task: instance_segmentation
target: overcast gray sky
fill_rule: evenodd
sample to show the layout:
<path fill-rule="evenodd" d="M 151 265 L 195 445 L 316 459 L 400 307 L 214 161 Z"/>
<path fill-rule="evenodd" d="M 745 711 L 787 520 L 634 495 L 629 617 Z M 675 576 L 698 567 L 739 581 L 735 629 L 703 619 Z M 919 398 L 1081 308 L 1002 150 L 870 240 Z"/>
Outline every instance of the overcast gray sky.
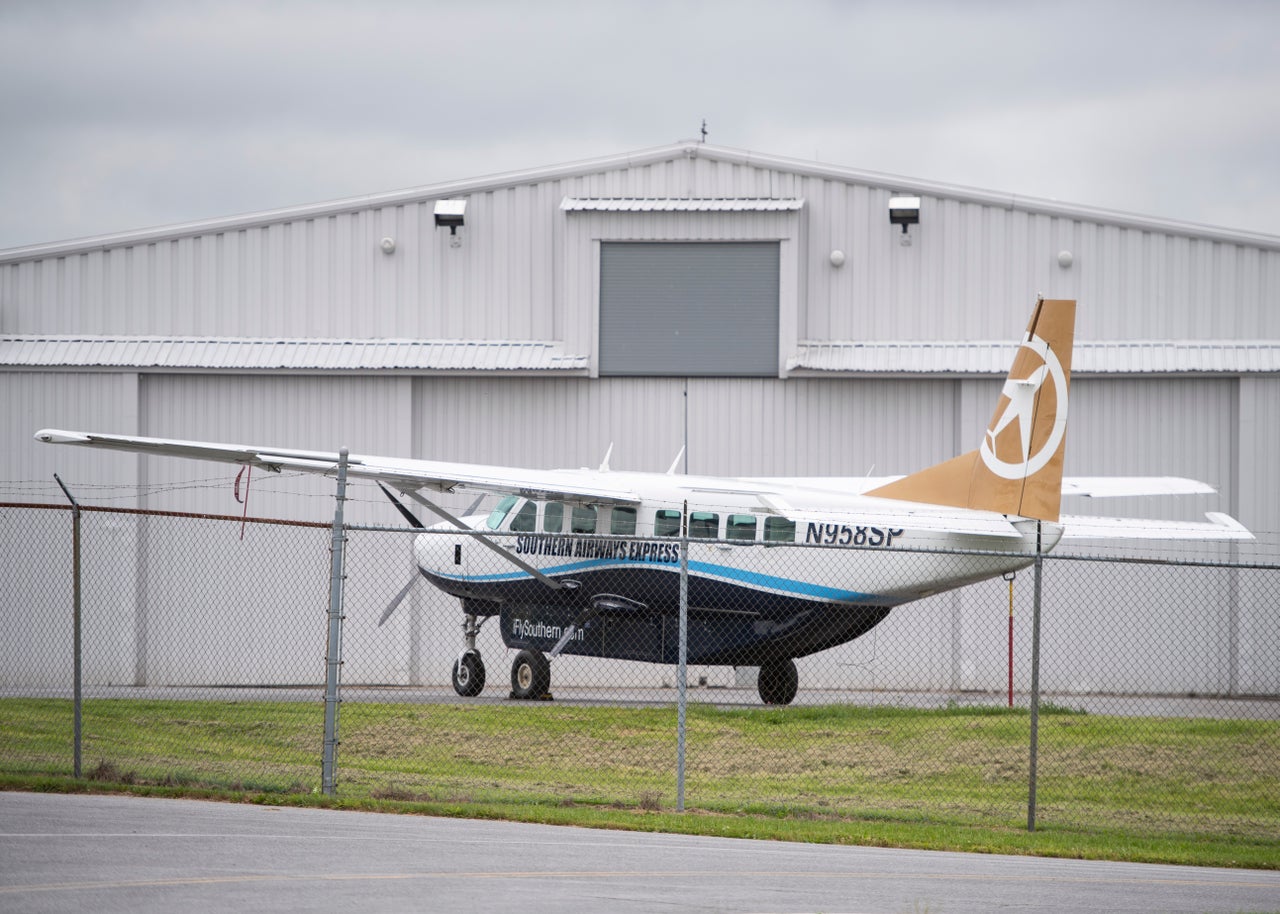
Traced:
<path fill-rule="evenodd" d="M 1196 2 L 804 2 L 646 2 L 318 0 L 314 2 L 79 2 L 0 0 L 0 249 L 375 193 L 652 147 L 695 136 L 703 117 L 716 144 L 938 181 L 1280 235 L 1280 2 Z"/>

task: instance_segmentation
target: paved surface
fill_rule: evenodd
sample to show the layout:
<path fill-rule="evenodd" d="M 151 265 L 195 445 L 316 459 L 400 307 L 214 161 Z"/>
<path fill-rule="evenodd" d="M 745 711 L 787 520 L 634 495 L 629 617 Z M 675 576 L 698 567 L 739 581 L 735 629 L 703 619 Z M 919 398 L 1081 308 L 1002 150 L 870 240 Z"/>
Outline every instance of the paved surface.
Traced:
<path fill-rule="evenodd" d="M 859 914 L 1001 912 L 1280 912 L 1280 873 L 825 846 L 627 833 L 505 823 L 111 796 L 76 796 L 0 793 L 0 912 L 338 911 L 380 912 L 466 910 L 534 914 L 582 911 L 637 912 L 846 912 Z"/>

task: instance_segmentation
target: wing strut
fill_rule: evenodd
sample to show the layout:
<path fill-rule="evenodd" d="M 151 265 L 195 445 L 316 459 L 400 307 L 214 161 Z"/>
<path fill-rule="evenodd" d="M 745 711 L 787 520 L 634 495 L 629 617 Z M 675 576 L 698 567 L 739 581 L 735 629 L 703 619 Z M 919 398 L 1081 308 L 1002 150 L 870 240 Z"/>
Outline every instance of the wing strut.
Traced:
<path fill-rule="evenodd" d="M 572 589 L 578 585 L 576 581 L 558 581 L 546 575 L 542 571 L 520 559 L 509 551 L 473 529 L 451 513 L 426 499 L 415 491 L 403 491 L 404 495 L 435 513 L 461 530 L 473 535 L 475 539 L 509 562 L 532 576 L 545 585 L 555 590 L 566 588 Z"/>

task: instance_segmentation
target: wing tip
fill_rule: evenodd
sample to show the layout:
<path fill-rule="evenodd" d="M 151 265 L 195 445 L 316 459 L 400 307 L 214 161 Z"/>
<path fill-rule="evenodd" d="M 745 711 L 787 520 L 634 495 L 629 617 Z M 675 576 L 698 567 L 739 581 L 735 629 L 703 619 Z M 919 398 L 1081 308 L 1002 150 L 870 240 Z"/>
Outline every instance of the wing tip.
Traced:
<path fill-rule="evenodd" d="M 35 433 L 34 439 L 43 443 L 64 444 L 84 444 L 89 442 L 90 438 L 89 434 L 53 429 L 41 429 Z"/>

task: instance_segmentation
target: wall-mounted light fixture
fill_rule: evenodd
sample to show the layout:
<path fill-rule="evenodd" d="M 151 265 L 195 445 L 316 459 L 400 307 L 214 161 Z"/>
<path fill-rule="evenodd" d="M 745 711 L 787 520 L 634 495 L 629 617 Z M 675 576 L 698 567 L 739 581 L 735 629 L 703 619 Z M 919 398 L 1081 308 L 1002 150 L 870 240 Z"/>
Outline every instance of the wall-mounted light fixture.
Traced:
<path fill-rule="evenodd" d="M 381 251 L 386 255 L 390 255 L 394 253 L 396 249 L 396 243 L 392 237 L 385 237 L 381 239 L 380 246 Z"/>
<path fill-rule="evenodd" d="M 1057 256 L 1057 261 L 1059 266 L 1064 269 L 1070 268 L 1074 261 L 1073 254 L 1068 250 L 1063 249 Z"/>
<path fill-rule="evenodd" d="M 833 267 L 840 268 L 846 261 L 846 256 L 843 251 L 836 249 L 831 251 L 829 258 Z"/>
<path fill-rule="evenodd" d="M 463 199 L 437 200 L 434 207 L 434 218 L 436 227 L 450 227 L 450 235 L 456 235 L 457 228 L 463 226 L 465 222 L 465 212 L 467 201 Z"/>
<path fill-rule="evenodd" d="M 901 195 L 891 197 L 889 201 L 889 217 L 891 225 L 901 225 L 903 234 L 907 236 L 909 226 L 920 222 L 920 197 Z M 906 244 L 910 242 L 904 239 L 903 243 Z"/>

